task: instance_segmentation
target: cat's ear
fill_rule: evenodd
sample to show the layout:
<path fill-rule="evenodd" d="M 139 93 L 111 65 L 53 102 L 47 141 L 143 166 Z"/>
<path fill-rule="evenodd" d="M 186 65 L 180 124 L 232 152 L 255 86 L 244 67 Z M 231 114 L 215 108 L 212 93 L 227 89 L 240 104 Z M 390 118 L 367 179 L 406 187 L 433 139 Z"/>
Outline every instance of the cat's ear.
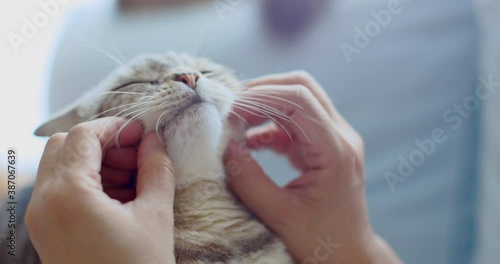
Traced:
<path fill-rule="evenodd" d="M 46 122 L 36 129 L 37 130 L 33 133 L 37 136 L 50 136 L 53 134 L 60 132 L 66 132 L 75 125 L 89 120 L 97 114 L 99 110 L 100 104 L 95 96 L 91 94 L 86 94 L 74 103 L 66 108 L 62 110 L 57 113 L 51 118 Z"/>

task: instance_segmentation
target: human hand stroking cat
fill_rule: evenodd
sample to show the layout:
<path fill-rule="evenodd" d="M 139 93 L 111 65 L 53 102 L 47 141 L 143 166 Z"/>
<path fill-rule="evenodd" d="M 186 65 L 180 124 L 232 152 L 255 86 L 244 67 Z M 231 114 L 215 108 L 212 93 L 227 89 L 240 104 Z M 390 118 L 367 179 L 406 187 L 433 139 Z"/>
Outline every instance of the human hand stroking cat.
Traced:
<path fill-rule="evenodd" d="M 116 133 L 127 121 L 119 118 L 104 118 L 78 125 L 68 133 L 59 133 L 52 136 L 48 142 L 41 161 L 33 196 L 26 214 L 26 222 L 29 228 L 31 239 L 43 263 L 52 264 L 120 263 L 125 264 L 150 263 L 175 263 L 174 254 L 174 230 L 173 201 L 175 189 L 175 179 L 172 166 L 162 146 L 154 134 L 149 134 L 141 140 L 143 129 L 140 123 L 134 122 L 124 127 L 117 141 L 121 148 L 115 145 L 113 140 Z M 131 179 L 129 162 L 118 162 L 119 158 L 133 159 L 137 172 L 137 183 L 134 189 L 124 187 L 127 180 Z M 107 184 L 113 184 L 113 188 L 102 188 Z M 141 142 L 137 150 L 133 146 Z M 122 203 L 115 199 L 129 202 Z"/>
<path fill-rule="evenodd" d="M 57 134 L 50 139 L 41 163 L 35 195 L 28 211 L 28 222 L 34 236 L 35 246 L 45 260 L 53 259 L 55 263 L 78 263 L 74 261 L 59 262 L 75 255 L 87 260 L 77 248 L 89 246 L 90 240 L 102 235 L 99 247 L 120 254 L 112 263 L 155 263 L 159 260 L 174 261 L 167 253 L 175 255 L 175 262 L 182 264 L 217 263 L 238 263 L 287 264 L 295 261 L 306 263 L 398 263 L 397 258 L 381 239 L 372 231 L 368 216 L 364 191 L 364 176 L 363 143 L 361 137 L 339 114 L 319 84 L 308 73 L 296 72 L 267 76 L 251 81 L 246 90 L 228 69 L 209 60 L 175 53 L 140 57 L 121 67 L 79 100 L 37 130 L 36 135 L 49 135 L 72 128 L 68 135 Z M 250 130 L 245 144 L 254 149 L 269 148 L 288 157 L 291 164 L 303 174 L 283 188 L 276 186 L 265 174 L 246 149 L 231 143 L 224 161 L 223 156 L 230 140 L 240 142 L 245 138 L 245 124 L 252 127 L 271 120 L 269 125 Z M 90 158 L 73 164 L 78 169 L 62 169 L 57 164 L 70 161 L 81 149 L 86 136 L 90 136 L 92 149 L 83 148 Z M 143 261 L 127 262 L 138 258 L 128 257 L 128 248 L 136 244 L 151 257 Z M 138 168 L 137 186 L 128 184 L 134 178 L 130 171 Z M 141 136 L 145 136 L 137 153 L 133 146 Z M 56 235 L 50 236 L 40 223 L 44 223 Z M 103 118 L 108 116 L 125 117 L 128 121 Z M 103 250 L 94 257 L 107 260 Z M 231 191 L 227 187 L 226 168 L 229 175 Z M 51 216 L 39 222 L 43 212 Z M 57 246 L 67 247 L 63 252 L 56 252 Z M 134 121 L 139 121 L 144 129 L 139 129 Z M 140 162 L 150 155 L 147 163 Z M 109 120 L 116 120 L 110 127 Z M 215 190 L 204 192 L 214 186 Z"/>
<path fill-rule="evenodd" d="M 362 138 L 342 117 L 336 110 L 321 86 L 307 72 L 293 72 L 262 77 L 249 82 L 246 89 L 258 99 L 261 90 L 276 95 L 260 103 L 283 113 L 273 116 L 275 122 L 264 126 L 260 125 L 271 118 L 239 109 L 235 112 L 245 119 L 250 126 L 259 126 L 249 131 L 245 145 L 231 144 L 225 157 L 230 180 L 230 186 L 248 208 L 254 212 L 265 224 L 281 238 L 296 261 L 303 264 L 326 263 L 380 263 L 384 264 L 400 262 L 388 246 L 373 232 L 369 221 L 364 190 L 364 148 Z M 272 181 L 249 153 L 247 147 L 251 149 L 270 149 L 287 157 L 290 163 L 302 174 L 281 189 Z"/>
<path fill-rule="evenodd" d="M 128 122 L 139 121 L 144 127 L 144 133 L 155 132 L 171 161 L 176 174 L 174 207 L 174 250 L 176 263 L 292 263 L 291 258 L 282 242 L 251 214 L 234 196 L 226 187 L 226 176 L 222 156 L 230 139 L 241 140 L 244 134 L 244 120 L 228 118 L 233 108 L 245 107 L 257 113 L 267 114 L 273 111 L 267 108 L 261 109 L 259 102 L 248 97 L 241 84 L 227 68 L 206 59 L 170 52 L 165 54 L 157 54 L 141 56 L 122 66 L 73 104 L 37 129 L 36 134 L 47 136 L 60 131 L 67 131 L 75 125 L 99 118 L 111 116 L 128 118 Z M 123 192 L 115 198 L 124 201 L 130 199 L 130 193 Z M 218 189 L 214 192 L 205 192 L 206 188 L 215 185 Z M 275 97 L 264 92 L 260 95 L 265 98 Z M 111 196 L 115 195 L 114 189 L 107 189 Z M 123 131 L 117 128 L 116 137 Z"/>

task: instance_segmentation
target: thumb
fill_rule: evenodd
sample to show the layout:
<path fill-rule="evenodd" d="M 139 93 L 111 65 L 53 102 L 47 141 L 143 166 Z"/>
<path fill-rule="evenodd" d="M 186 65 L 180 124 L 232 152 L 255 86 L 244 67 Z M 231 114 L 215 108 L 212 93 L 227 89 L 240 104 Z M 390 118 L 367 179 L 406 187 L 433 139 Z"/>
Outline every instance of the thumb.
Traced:
<path fill-rule="evenodd" d="M 225 157 L 225 161 L 226 171 L 229 176 L 229 185 L 233 191 L 247 207 L 254 213 L 270 228 L 277 232 L 286 217 L 286 213 L 289 209 L 287 206 L 287 193 L 273 182 L 266 174 L 260 166 L 252 157 L 246 148 L 234 142 L 230 142 Z"/>
<path fill-rule="evenodd" d="M 141 140 L 138 152 L 138 167 L 136 193 L 136 199 L 140 199 L 145 200 L 159 202 L 166 205 L 173 204 L 175 189 L 175 179 L 173 166 L 165 151 L 165 147 L 159 141 L 155 133 L 150 133 Z"/>

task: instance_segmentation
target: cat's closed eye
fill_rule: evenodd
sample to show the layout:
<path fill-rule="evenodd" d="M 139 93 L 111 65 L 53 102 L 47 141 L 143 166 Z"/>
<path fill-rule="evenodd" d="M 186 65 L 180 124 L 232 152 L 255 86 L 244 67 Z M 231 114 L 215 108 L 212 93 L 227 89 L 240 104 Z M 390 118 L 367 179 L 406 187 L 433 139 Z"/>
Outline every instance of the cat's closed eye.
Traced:
<path fill-rule="evenodd" d="M 111 91 L 116 91 L 127 87 L 136 84 L 146 84 L 155 85 L 159 85 L 159 81 L 133 81 L 126 83 L 118 86 L 118 87 L 113 88 Z"/>

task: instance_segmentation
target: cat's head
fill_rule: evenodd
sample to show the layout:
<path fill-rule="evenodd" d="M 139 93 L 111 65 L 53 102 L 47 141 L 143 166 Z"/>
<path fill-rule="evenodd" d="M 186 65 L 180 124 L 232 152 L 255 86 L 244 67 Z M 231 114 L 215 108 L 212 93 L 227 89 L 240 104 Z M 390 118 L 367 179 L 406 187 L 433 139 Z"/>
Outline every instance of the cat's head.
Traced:
<path fill-rule="evenodd" d="M 67 131 L 76 124 L 97 118 L 109 116 L 118 116 L 140 121 L 145 126 L 145 132 L 156 131 L 167 143 L 169 155 L 175 152 L 175 159 L 184 159 L 183 150 L 212 152 L 213 155 L 221 152 L 220 146 L 228 126 L 227 118 L 237 94 L 241 87 L 239 82 L 229 69 L 204 58 L 200 58 L 178 53 L 170 53 L 141 56 L 124 65 L 112 73 L 104 80 L 74 103 L 41 126 L 36 130 L 35 134 L 41 136 L 49 136 L 54 133 Z"/>

